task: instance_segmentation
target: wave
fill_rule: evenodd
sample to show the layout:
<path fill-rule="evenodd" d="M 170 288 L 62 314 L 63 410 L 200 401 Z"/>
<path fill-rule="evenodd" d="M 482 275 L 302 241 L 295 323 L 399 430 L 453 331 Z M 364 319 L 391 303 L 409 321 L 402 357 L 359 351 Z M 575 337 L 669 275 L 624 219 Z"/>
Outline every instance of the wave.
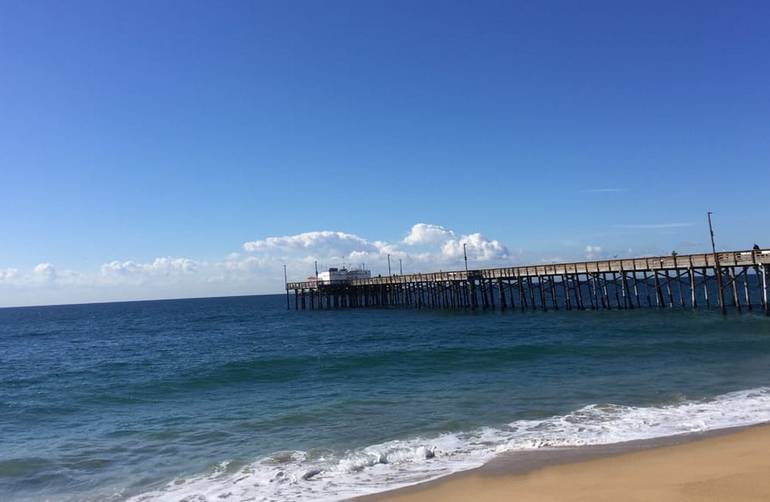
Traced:
<path fill-rule="evenodd" d="M 301 451 L 279 452 L 251 463 L 223 462 L 205 473 L 173 480 L 165 486 L 133 497 L 132 501 L 167 500 L 235 500 L 248 499 L 292 501 L 311 500 L 318 502 L 345 499 L 411 485 L 480 466 L 501 453 L 547 448 L 559 448 L 606 444 L 676 435 L 749 425 L 770 421 L 770 386 L 724 394 L 708 400 L 686 401 L 655 407 L 637 407 L 608 404 L 586 406 L 567 414 L 539 420 L 519 420 L 498 428 L 487 427 L 461 433 L 449 433 L 430 438 L 395 440 L 362 448 L 339 456 L 327 451 Z"/>

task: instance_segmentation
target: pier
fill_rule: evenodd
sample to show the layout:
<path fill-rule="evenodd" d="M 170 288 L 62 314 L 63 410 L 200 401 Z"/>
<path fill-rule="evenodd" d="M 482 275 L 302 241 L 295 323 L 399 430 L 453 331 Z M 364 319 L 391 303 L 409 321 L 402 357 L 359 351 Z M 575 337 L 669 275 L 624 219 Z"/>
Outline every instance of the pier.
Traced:
<path fill-rule="evenodd" d="M 770 264 L 770 248 L 740 251 L 603 260 L 411 274 L 381 276 L 345 281 L 310 280 L 301 282 L 286 282 L 287 308 L 291 308 L 291 294 L 295 310 L 388 307 L 470 310 L 579 310 L 657 308 L 718 308 L 725 314 L 729 308 L 738 311 L 760 309 L 768 316 L 768 268 Z"/>

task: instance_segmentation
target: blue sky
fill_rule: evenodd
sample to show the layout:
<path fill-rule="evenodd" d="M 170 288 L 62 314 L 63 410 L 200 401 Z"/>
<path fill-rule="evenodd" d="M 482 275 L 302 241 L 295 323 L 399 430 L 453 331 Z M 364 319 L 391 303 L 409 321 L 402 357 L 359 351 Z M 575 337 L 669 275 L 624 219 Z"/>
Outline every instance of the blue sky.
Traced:
<path fill-rule="evenodd" d="M 403 257 L 412 270 L 457 266 L 453 243 L 475 243 L 479 265 L 708 249 L 705 210 L 714 210 L 719 248 L 748 248 L 756 241 L 770 247 L 766 188 L 770 182 L 770 6 L 763 2 L 317 2 L 89 2 L 3 1 L 0 26 L 0 305 L 274 292 L 282 288 L 280 264 L 287 261 L 295 278 L 310 274 L 314 258 L 327 265 L 360 259 L 377 269 L 388 251 Z"/>

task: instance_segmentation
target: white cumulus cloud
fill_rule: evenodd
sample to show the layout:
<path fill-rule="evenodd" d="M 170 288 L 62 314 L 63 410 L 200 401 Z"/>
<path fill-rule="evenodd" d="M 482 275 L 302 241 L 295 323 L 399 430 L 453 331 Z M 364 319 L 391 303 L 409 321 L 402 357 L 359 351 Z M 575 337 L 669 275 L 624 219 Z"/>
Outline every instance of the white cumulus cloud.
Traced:
<path fill-rule="evenodd" d="M 469 259 L 484 262 L 494 262 L 504 260 L 509 257 L 509 253 L 506 247 L 502 245 L 499 241 L 487 239 L 478 233 L 474 233 L 456 238 L 449 239 L 441 246 L 441 252 L 444 258 L 449 260 L 462 258 L 466 252 Z M 465 244 L 465 252 L 463 247 Z"/>
<path fill-rule="evenodd" d="M 33 272 L 34 276 L 39 280 L 44 281 L 52 281 L 57 278 L 57 273 L 55 267 L 50 263 L 40 263 L 34 267 Z"/>
<path fill-rule="evenodd" d="M 419 223 L 413 225 L 406 237 L 403 239 L 403 243 L 410 246 L 419 245 L 435 244 L 444 242 L 455 237 L 454 232 L 439 225 Z"/>
<path fill-rule="evenodd" d="M 247 251 L 255 252 L 264 251 L 270 252 L 275 251 L 289 252 L 304 251 L 310 251 L 334 254 L 346 254 L 352 251 L 361 249 L 372 250 L 376 249 L 372 243 L 356 235 L 338 231 L 312 231 L 288 236 L 270 237 L 260 240 L 250 241 L 243 244 L 243 248 Z"/>
<path fill-rule="evenodd" d="M 407 266 L 406 272 L 423 271 L 461 267 L 463 256 L 463 244 L 467 247 L 468 259 L 485 265 L 506 260 L 509 256 L 507 248 L 498 241 L 486 238 L 478 233 L 459 235 L 454 231 L 436 224 L 416 223 L 402 240 L 394 242 L 371 240 L 352 233 L 327 231 L 309 232 L 286 236 L 268 238 L 244 243 L 243 249 L 264 259 L 281 259 L 311 271 L 308 267 L 317 261 L 326 265 L 357 264 L 363 263 L 386 270 L 387 256 L 391 256 L 391 266 L 399 260 Z"/>

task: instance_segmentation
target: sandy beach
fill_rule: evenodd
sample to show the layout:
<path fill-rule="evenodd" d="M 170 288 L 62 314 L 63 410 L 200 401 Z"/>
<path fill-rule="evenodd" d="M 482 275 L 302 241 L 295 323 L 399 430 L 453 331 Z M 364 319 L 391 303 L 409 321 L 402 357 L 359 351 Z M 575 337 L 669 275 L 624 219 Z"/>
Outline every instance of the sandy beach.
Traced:
<path fill-rule="evenodd" d="M 650 447 L 624 453 L 608 453 L 590 459 L 537 467 L 523 473 L 510 458 L 502 464 L 457 475 L 433 482 L 380 495 L 375 499 L 401 502 L 437 500 L 448 501 L 660 501 L 749 501 L 770 500 L 770 425 L 763 425 L 695 439 L 674 439 L 678 444 Z"/>

